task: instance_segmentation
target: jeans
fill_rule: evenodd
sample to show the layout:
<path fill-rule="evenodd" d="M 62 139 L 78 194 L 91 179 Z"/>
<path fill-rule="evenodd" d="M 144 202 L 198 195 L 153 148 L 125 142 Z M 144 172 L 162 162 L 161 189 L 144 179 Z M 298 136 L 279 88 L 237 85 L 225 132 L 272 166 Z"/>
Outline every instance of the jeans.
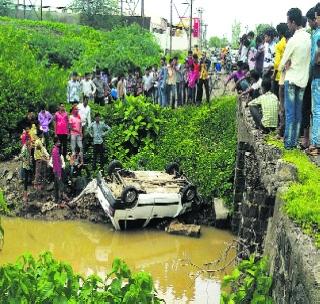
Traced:
<path fill-rule="evenodd" d="M 169 103 L 172 108 L 175 108 L 176 94 L 176 85 L 169 85 L 169 84 L 166 86 L 167 90 L 167 96 Z"/>
<path fill-rule="evenodd" d="M 29 183 L 29 178 L 31 174 L 31 170 L 28 170 L 24 168 L 22 169 L 23 175 L 23 179 L 24 191 L 28 191 L 27 190 Z"/>
<path fill-rule="evenodd" d="M 183 105 L 183 97 L 184 83 L 182 80 L 181 82 L 177 82 L 176 84 L 177 96 L 177 106 L 179 106 Z"/>
<path fill-rule="evenodd" d="M 160 106 L 165 107 L 168 105 L 167 91 L 166 86 L 161 87 L 160 85 L 159 90 L 159 94 Z"/>
<path fill-rule="evenodd" d="M 304 92 L 305 88 L 301 88 L 293 84 L 290 84 L 288 80 L 285 83 L 285 131 L 284 138 L 285 148 L 287 149 L 296 148 L 300 134 L 301 125 L 302 121 L 302 109 Z"/>
<path fill-rule="evenodd" d="M 312 89 L 312 129 L 311 144 L 319 148 L 320 148 L 320 79 L 314 79 L 312 82 L 311 91 Z"/>
<path fill-rule="evenodd" d="M 54 186 L 55 202 L 58 203 L 60 201 L 62 194 L 64 190 L 64 185 L 62 179 L 58 175 L 54 174 Z"/>
<path fill-rule="evenodd" d="M 207 79 L 199 79 L 198 85 L 197 98 L 197 103 L 200 104 L 202 103 L 203 95 L 203 85 L 205 86 L 206 100 L 208 102 L 210 101 L 209 84 L 209 80 Z"/>
<path fill-rule="evenodd" d="M 195 103 L 196 87 L 193 88 L 189 87 L 188 88 L 188 102 L 190 102 L 194 104 L 195 104 Z"/>
<path fill-rule="evenodd" d="M 83 149 L 82 140 L 82 136 L 80 135 L 71 135 L 71 147 L 72 153 L 75 153 L 76 146 L 77 146 L 80 148 L 80 152 L 83 156 Z"/>

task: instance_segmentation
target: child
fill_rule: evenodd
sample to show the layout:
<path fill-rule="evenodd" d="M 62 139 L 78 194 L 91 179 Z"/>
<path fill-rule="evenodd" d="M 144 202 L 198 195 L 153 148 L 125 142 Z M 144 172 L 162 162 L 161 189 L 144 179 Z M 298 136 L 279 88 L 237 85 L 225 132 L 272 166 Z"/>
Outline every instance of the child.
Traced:
<path fill-rule="evenodd" d="M 248 95 L 253 99 L 254 99 L 260 96 L 260 90 L 262 82 L 262 78 L 260 76 L 260 72 L 259 74 L 256 70 L 252 70 L 251 72 L 250 70 L 250 76 L 252 83 L 250 87 L 246 90 L 241 93 L 241 96 Z"/>
<path fill-rule="evenodd" d="M 195 71 L 193 63 L 189 68 L 188 79 L 188 102 L 191 102 L 195 104 L 195 100 L 196 86 L 198 78 L 198 73 Z"/>

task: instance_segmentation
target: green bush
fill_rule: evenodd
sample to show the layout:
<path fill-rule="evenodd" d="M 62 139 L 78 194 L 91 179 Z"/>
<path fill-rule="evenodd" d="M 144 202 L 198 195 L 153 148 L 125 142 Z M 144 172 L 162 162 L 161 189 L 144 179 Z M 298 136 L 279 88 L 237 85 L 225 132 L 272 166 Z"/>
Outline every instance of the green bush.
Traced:
<path fill-rule="evenodd" d="M 121 259 L 115 259 L 112 266 L 112 270 L 104 280 L 97 275 L 93 275 L 85 278 L 73 272 L 72 268 L 69 264 L 57 261 L 52 257 L 51 253 L 42 253 L 36 261 L 30 254 L 26 254 L 19 258 L 16 264 L 8 264 L 0 267 L 0 303 L 40 304 L 53 303 L 61 304 L 65 303 L 72 304 L 80 303 L 87 304 L 112 303 L 117 304 L 131 304 L 140 303 L 144 304 L 161 303 L 157 296 L 151 275 L 145 272 L 132 273 L 126 264 Z"/>
<path fill-rule="evenodd" d="M 0 159 L 9 158 L 19 150 L 19 143 L 17 131 L 17 123 L 26 115 L 28 107 L 32 106 L 37 110 L 40 103 L 45 102 L 49 105 L 55 105 L 66 100 L 66 89 L 67 81 L 71 71 L 76 70 L 82 73 L 93 70 L 96 66 L 107 67 L 114 73 L 126 72 L 133 67 L 139 66 L 144 67 L 158 62 L 160 50 L 152 35 L 136 25 L 116 29 L 110 32 L 99 31 L 88 27 L 49 22 L 39 22 L 6 18 L 0 18 L 0 47 L 1 51 L 0 62 Z"/>
<path fill-rule="evenodd" d="M 320 248 L 320 189 L 319 185 L 320 181 L 320 169 L 316 164 L 312 163 L 308 157 L 305 154 L 298 150 L 285 150 L 282 142 L 271 137 L 269 137 L 267 141 L 268 144 L 278 147 L 282 150 L 284 160 L 295 165 L 298 171 L 298 182 L 292 183 L 287 191 L 282 195 L 285 202 L 284 209 L 285 211 L 292 220 L 302 228 L 303 232 L 307 234 L 313 238 L 317 247 Z"/>
<path fill-rule="evenodd" d="M 257 261 L 253 255 L 247 260 L 243 260 L 234 270 L 231 275 L 225 276 L 222 285 L 225 289 L 227 286 L 230 292 L 222 292 L 220 304 L 272 304 L 273 300 L 270 296 L 272 280 L 268 273 L 268 259 L 265 257 Z"/>
<path fill-rule="evenodd" d="M 236 101 L 234 97 L 226 97 L 215 100 L 210 104 L 206 104 L 198 107 L 189 106 L 173 110 L 168 108 L 163 109 L 158 106 L 146 101 L 142 97 L 128 99 L 125 103 L 119 102 L 105 108 L 93 105 L 92 112 L 100 112 L 104 120 L 112 127 L 112 131 L 107 138 L 105 143 L 109 160 L 118 159 L 126 168 L 137 169 L 143 168 L 147 170 L 164 170 L 167 164 L 174 161 L 178 161 L 183 171 L 198 188 L 200 193 L 205 197 L 210 198 L 214 196 L 225 197 L 231 199 L 233 184 L 233 177 L 236 149 L 236 129 L 235 125 L 236 107 Z"/>

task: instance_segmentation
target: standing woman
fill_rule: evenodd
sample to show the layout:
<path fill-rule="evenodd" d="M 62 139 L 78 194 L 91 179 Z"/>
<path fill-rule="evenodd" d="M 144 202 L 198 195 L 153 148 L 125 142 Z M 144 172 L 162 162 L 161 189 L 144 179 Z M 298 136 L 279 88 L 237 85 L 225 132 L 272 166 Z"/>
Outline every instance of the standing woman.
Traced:
<path fill-rule="evenodd" d="M 29 178 L 31 174 L 32 158 L 31 150 L 32 148 L 32 144 L 30 135 L 25 137 L 25 142 L 23 145 L 19 158 L 22 162 L 22 169 L 24 186 L 23 201 L 25 204 L 28 200 L 28 191 Z"/>

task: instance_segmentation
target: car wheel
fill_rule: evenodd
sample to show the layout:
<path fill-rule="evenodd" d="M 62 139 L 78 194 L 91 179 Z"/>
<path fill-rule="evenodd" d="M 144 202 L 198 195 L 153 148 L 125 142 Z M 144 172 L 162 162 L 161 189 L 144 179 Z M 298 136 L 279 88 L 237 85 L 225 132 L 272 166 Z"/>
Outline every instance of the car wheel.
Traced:
<path fill-rule="evenodd" d="M 182 203 L 187 203 L 191 202 L 195 199 L 197 194 L 196 187 L 193 185 L 190 184 L 183 188 L 181 195 L 182 197 Z"/>
<path fill-rule="evenodd" d="M 175 163 L 171 163 L 167 165 L 165 171 L 166 173 L 171 175 L 175 175 L 180 173 L 180 169 L 179 164 Z"/>
<path fill-rule="evenodd" d="M 138 197 L 138 191 L 135 187 L 131 186 L 127 186 L 127 188 L 126 186 L 122 192 L 121 199 L 121 201 L 128 207 L 132 207 L 135 202 L 137 201 Z"/>
<path fill-rule="evenodd" d="M 109 176 L 112 176 L 112 174 L 119 170 L 121 170 L 123 167 L 121 163 L 122 162 L 116 161 L 118 160 L 114 160 L 109 164 L 107 172 Z"/>

